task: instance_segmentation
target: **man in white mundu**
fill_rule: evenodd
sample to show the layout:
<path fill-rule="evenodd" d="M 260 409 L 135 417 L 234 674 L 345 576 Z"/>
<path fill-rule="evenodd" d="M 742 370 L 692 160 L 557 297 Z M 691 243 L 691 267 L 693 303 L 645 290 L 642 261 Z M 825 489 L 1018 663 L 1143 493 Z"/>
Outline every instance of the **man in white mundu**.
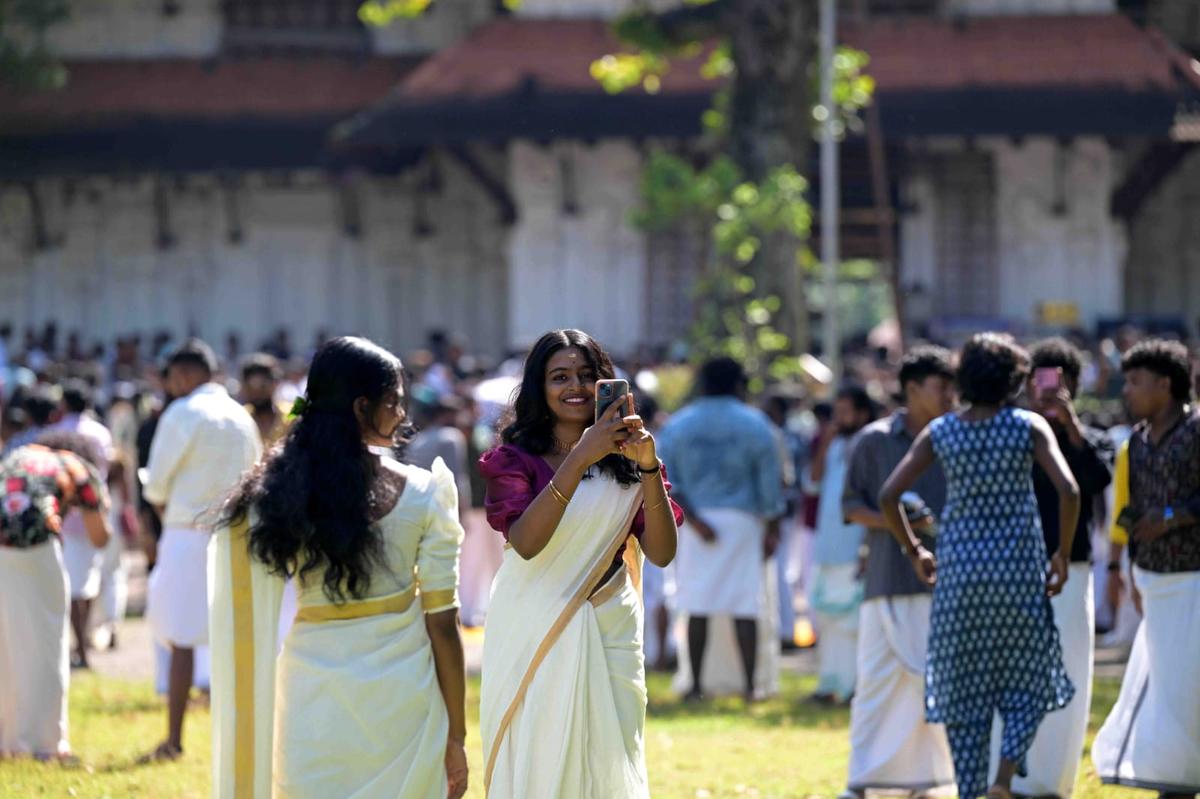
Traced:
<path fill-rule="evenodd" d="M 195 648 L 208 642 L 208 612 L 207 564 L 211 525 L 223 499 L 235 486 L 243 472 L 253 466 L 263 452 L 258 430 L 251 416 L 213 379 L 217 361 L 208 345 L 193 338 L 171 355 L 167 369 L 167 391 L 178 398 L 163 413 L 155 434 L 143 480 L 145 498 L 156 507 L 163 521 L 163 535 L 158 544 L 157 561 L 148 585 L 147 615 L 154 637 L 172 650 L 168 685 L 168 737 L 151 756 L 160 759 L 176 759 L 182 752 L 182 726 L 192 680 Z"/>
<path fill-rule="evenodd" d="M 1094 662 L 1095 612 L 1093 589 L 1091 538 L 1094 508 L 1112 480 L 1113 445 L 1106 432 L 1083 424 L 1076 414 L 1073 403 L 1082 369 L 1082 356 L 1072 344 L 1058 337 L 1037 342 L 1030 350 L 1032 372 L 1026 389 L 1033 409 L 1043 415 L 1050 424 L 1080 491 L 1081 506 L 1070 555 L 1070 576 L 1062 592 L 1050 599 L 1062 646 L 1064 666 L 1078 693 L 1067 707 L 1044 717 L 1026 757 L 1027 775 L 1014 778 L 1013 791 L 1030 796 L 1052 795 L 1068 799 L 1072 794 L 1083 749 L 1089 713 Z M 1047 551 L 1057 551 L 1060 537 L 1057 493 L 1043 469 L 1034 464 L 1034 484 Z M 997 713 L 992 742 L 992 771 L 1000 759 L 1002 721 Z M 1046 383 L 1040 382 L 1047 373 L 1051 379 Z"/>
<path fill-rule="evenodd" d="M 878 505 L 878 495 L 887 477 L 908 451 L 914 439 L 929 422 L 952 409 L 954 373 L 950 352 L 940 348 L 919 346 L 904 357 L 899 377 L 905 400 L 904 408 L 863 428 L 852 443 L 843 496 L 843 511 L 847 519 L 868 527 L 868 550 L 864 582 L 864 599 L 860 609 L 855 695 L 851 707 L 851 747 L 847 799 L 861 799 L 869 789 L 907 789 L 915 794 L 955 783 L 955 775 L 944 727 L 925 722 L 925 665 L 932 604 L 929 592 L 917 579 L 908 559 L 891 537 Z M 918 481 L 913 489 L 936 516 L 945 503 L 946 485 L 940 465 L 934 464 Z"/>
<path fill-rule="evenodd" d="M 1128 444 L 1128 508 L 1120 521 L 1129 533 L 1134 584 L 1141 597 L 1142 619 L 1122 684 L 1120 696 L 1092 745 L 1092 759 L 1102 782 L 1154 790 L 1166 799 L 1200 795 L 1200 622 L 1200 412 L 1191 404 L 1192 380 L 1188 350 L 1181 343 L 1150 339 L 1134 346 L 1125 354 L 1121 366 L 1126 378 L 1124 397 L 1133 417 L 1143 420 L 1134 428 Z"/>
<path fill-rule="evenodd" d="M 778 520 L 786 510 L 778 446 L 769 418 L 744 402 L 747 380 L 740 363 L 722 357 L 705 363 L 699 373 L 701 396 L 671 418 L 661 432 L 661 446 L 677 499 L 687 512 L 688 522 L 681 531 L 677 564 L 677 600 L 680 610 L 687 615 L 687 663 L 680 666 L 691 670 L 690 700 L 701 697 L 711 676 L 705 673 L 711 618 L 722 614 L 733 617 L 745 696 L 754 698 L 761 637 L 778 647 L 777 630 L 760 630 L 760 621 L 766 607 L 764 558 L 778 539 Z"/>

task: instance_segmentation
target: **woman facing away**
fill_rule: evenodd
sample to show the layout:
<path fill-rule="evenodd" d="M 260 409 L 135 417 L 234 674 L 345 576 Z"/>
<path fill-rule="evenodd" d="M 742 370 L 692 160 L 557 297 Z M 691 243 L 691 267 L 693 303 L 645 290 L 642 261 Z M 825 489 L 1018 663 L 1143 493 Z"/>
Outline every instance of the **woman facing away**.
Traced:
<path fill-rule="evenodd" d="M 964 409 L 935 419 L 914 442 L 881 491 L 880 506 L 920 579 L 934 588 L 926 677 L 926 714 L 929 722 L 946 724 L 961 799 L 974 799 L 985 792 L 990 799 L 1010 799 L 1013 773 L 1025 773 L 1024 759 L 1044 714 L 1065 707 L 1075 692 L 1063 665 L 1062 650 L 1049 599 L 1060 592 L 1067 579 L 1072 537 L 1080 504 L 1077 487 L 1048 423 L 1040 415 L 1009 405 L 1028 373 L 1028 356 L 1008 335 L 984 333 L 973 336 L 962 349 L 957 377 Z M 936 459 L 946 474 L 948 494 L 938 537 L 936 557 L 922 546 L 901 509 L 900 497 Z M 1058 550 L 1048 559 L 1032 482 L 1032 463 L 1036 460 L 1050 478 L 1059 496 L 1061 541 Z M 998 713 L 1003 721 L 1001 757 L 994 783 L 988 788 L 989 747 L 994 715 Z"/>
<path fill-rule="evenodd" d="M 256 640 L 261 630 L 273 641 L 275 627 L 269 612 L 251 606 L 239 617 L 238 602 L 278 605 L 284 577 L 296 577 L 299 610 L 277 661 L 272 794 L 276 797 L 411 797 L 415 799 L 456 799 L 466 792 L 464 659 L 457 618 L 457 558 L 462 537 L 454 477 L 439 459 L 429 472 L 371 452 L 371 448 L 392 448 L 407 433 L 405 384 L 400 359 L 364 338 L 342 337 L 324 344 L 313 357 L 305 398 L 297 403 L 298 417 L 284 441 L 245 479 L 226 508 L 210 559 L 214 573 L 230 577 L 213 581 L 214 714 L 232 722 L 216 722 L 218 740 L 224 730 L 242 741 L 231 748 L 216 740 L 215 752 L 234 763 L 214 776 L 229 783 L 223 795 L 260 796 L 269 781 L 253 773 L 256 748 L 271 737 L 270 729 L 255 730 L 257 695 L 272 690 L 256 665 L 275 654 L 269 641 Z M 253 594 L 265 584 L 249 563 L 252 559 L 277 577 L 277 587 Z M 222 657 L 217 644 L 233 649 L 233 657 Z M 268 654 L 256 661 L 255 643 Z"/>
<path fill-rule="evenodd" d="M 90 544 L 98 548 L 105 546 L 110 535 L 107 517 L 107 495 L 98 470 L 99 454 L 92 442 L 75 432 L 44 433 L 35 443 L 13 449 L 0 463 L 0 701 L 0 757 L 30 755 L 40 759 L 72 759 L 68 738 L 67 692 L 69 679 L 69 582 L 63 559 L 61 530 L 65 514 L 77 507 Z"/>
<path fill-rule="evenodd" d="M 487 794 L 495 799 L 600 799 L 649 797 L 643 736 L 647 696 L 642 648 L 642 611 L 637 585 L 642 553 L 654 564 L 664 567 L 674 558 L 682 512 L 668 497 L 669 488 L 651 436 L 628 402 L 615 402 L 595 421 L 595 381 L 615 376 L 611 359 L 589 335 L 575 329 L 545 333 L 528 355 L 511 422 L 502 432 L 503 445 L 483 455 L 479 464 L 487 483 L 486 507 L 490 523 L 509 540 L 495 580 L 485 630 L 481 700 L 481 726 Z"/>

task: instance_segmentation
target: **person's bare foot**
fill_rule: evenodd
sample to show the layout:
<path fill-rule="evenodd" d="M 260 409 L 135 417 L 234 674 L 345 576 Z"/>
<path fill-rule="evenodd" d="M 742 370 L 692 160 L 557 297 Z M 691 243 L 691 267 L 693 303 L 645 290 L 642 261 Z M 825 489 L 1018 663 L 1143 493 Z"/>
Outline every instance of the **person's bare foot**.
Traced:
<path fill-rule="evenodd" d="M 988 790 L 986 795 L 988 799 L 1014 799 L 1010 790 L 998 784 L 993 784 Z"/>
<path fill-rule="evenodd" d="M 161 762 L 172 762 L 179 759 L 183 754 L 182 748 L 167 741 L 163 741 L 153 751 L 141 757 L 137 761 L 139 765 L 146 765 Z"/>

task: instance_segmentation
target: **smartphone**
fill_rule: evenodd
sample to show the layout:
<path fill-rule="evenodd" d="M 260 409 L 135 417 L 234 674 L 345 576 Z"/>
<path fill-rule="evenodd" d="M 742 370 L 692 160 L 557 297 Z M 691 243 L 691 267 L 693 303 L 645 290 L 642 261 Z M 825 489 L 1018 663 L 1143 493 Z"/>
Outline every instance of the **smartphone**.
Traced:
<path fill-rule="evenodd" d="M 1033 383 L 1035 391 L 1035 400 L 1041 402 L 1045 397 L 1054 396 L 1060 390 L 1062 383 L 1062 367 L 1041 367 L 1034 370 L 1033 377 Z M 1044 415 L 1052 418 L 1057 414 L 1051 407 L 1043 411 Z"/>
<path fill-rule="evenodd" d="M 1139 519 L 1139 515 L 1131 506 L 1125 506 L 1115 520 L 1116 525 L 1121 527 L 1128 532 L 1132 532 L 1134 527 Z"/>
<path fill-rule="evenodd" d="M 627 380 L 621 379 L 603 379 L 597 381 L 595 385 L 595 420 L 599 420 L 614 402 L 620 402 L 625 403 L 629 394 L 629 384 Z"/>

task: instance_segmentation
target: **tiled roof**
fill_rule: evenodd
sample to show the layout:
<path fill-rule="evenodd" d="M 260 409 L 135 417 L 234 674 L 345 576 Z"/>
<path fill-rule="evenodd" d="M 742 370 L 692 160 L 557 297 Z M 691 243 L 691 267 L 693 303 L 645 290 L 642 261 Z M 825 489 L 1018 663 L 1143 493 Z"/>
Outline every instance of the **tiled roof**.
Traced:
<path fill-rule="evenodd" d="M 876 78 L 879 91 L 1038 88 L 1120 89 L 1130 91 L 1174 91 L 1185 85 L 1200 90 L 1200 75 L 1185 56 L 1155 31 L 1142 30 L 1121 14 L 1102 15 L 985 17 L 959 21 L 940 19 L 884 20 L 843 28 L 840 37 L 845 43 L 868 52 L 871 58 L 870 73 Z M 596 58 L 623 49 L 605 22 L 592 20 L 499 19 L 422 63 L 397 90 L 398 97 L 417 99 L 488 97 L 508 93 L 533 80 L 543 92 L 603 93 L 588 69 Z M 700 75 L 701 57 L 674 62 L 661 87 L 664 94 L 707 91 L 715 85 Z"/>
<path fill-rule="evenodd" d="M 194 59 L 104 60 L 67 62 L 69 81 L 63 90 L 41 92 L 19 91 L 0 85 L 0 134 L 29 133 L 92 125 L 112 125 L 138 121 L 170 121 L 192 119 L 214 122 L 235 118 L 279 119 L 340 118 L 377 101 L 412 70 L 413 59 L 385 58 L 352 59 L 329 57 L 263 57 L 203 60 Z"/>

